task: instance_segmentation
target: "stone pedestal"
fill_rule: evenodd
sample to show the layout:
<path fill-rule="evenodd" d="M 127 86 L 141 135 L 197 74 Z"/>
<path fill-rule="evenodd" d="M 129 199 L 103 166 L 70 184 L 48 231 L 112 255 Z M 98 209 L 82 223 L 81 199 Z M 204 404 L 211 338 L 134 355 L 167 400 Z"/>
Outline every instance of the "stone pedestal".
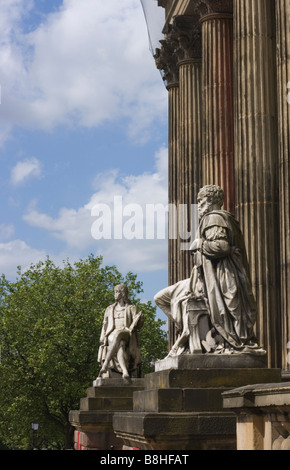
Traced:
<path fill-rule="evenodd" d="M 81 399 L 80 404 L 80 409 L 70 411 L 69 420 L 73 427 L 75 427 L 74 446 L 75 450 L 108 450 L 113 446 L 115 450 L 122 449 L 123 442 L 115 436 L 112 425 L 113 416 L 116 411 L 128 411 L 133 409 L 133 393 L 144 388 L 144 379 L 128 379 L 130 380 L 108 378 L 104 379 L 98 378 L 87 391 L 87 396 Z"/>
<path fill-rule="evenodd" d="M 144 450 L 228 450 L 236 448 L 236 417 L 232 411 L 223 409 L 222 393 L 236 387 L 257 382 L 264 383 L 280 381 L 280 369 L 267 369 L 265 365 L 266 357 L 239 355 L 227 357 L 223 356 L 203 354 L 195 354 L 168 358 L 155 364 L 155 372 L 145 376 L 145 389 L 134 393 L 133 398 L 133 412 L 115 412 L 113 420 L 113 426 L 116 436 L 122 440 L 126 446 L 138 448 Z"/>

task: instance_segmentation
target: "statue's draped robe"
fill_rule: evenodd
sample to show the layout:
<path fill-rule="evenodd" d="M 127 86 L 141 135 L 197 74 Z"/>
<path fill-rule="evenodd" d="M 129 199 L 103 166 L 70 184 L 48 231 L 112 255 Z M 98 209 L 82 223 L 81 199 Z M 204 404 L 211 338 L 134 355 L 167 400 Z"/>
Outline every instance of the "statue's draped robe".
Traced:
<path fill-rule="evenodd" d="M 211 322 L 215 329 L 230 346 L 237 350 L 242 350 L 245 346 L 256 349 L 257 345 L 253 330 L 256 319 L 256 305 L 252 290 L 250 281 L 248 263 L 242 234 L 239 228 L 239 224 L 231 214 L 221 209 L 207 214 L 201 219 L 197 236 L 200 240 L 200 248 L 194 256 L 194 266 L 190 277 L 164 289 L 155 296 L 156 303 L 177 326 L 181 332 L 184 327 L 183 322 L 186 317 L 185 312 L 188 301 L 192 296 L 197 299 L 203 299 L 207 306 Z"/>

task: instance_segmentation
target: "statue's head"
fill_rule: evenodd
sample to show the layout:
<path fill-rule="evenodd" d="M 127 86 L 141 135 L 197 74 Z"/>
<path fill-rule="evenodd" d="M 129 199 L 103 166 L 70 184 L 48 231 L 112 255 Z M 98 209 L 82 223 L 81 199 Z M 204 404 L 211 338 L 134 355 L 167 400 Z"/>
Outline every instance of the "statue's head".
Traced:
<path fill-rule="evenodd" d="M 129 295 L 127 286 L 125 284 L 122 284 L 115 286 L 114 291 L 115 298 L 117 301 L 120 297 L 121 298 L 125 301 L 127 301 Z"/>
<path fill-rule="evenodd" d="M 207 213 L 213 210 L 221 209 L 224 202 L 224 192 L 219 186 L 215 185 L 207 185 L 201 188 L 198 194 L 197 203 L 198 201 L 198 207 L 199 217 L 201 217 Z"/>

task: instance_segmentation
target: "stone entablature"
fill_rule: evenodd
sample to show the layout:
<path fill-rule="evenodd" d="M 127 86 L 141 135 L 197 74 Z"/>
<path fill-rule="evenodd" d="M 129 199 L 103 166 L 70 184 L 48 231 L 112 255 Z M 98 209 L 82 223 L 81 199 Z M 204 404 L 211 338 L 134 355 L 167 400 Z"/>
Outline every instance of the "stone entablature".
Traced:
<path fill-rule="evenodd" d="M 158 0 L 158 6 L 165 8 L 165 17 L 166 15 L 165 26 L 173 22 L 174 18 L 180 15 L 184 15 L 189 16 L 198 13 L 202 16 L 215 13 L 233 13 L 233 0 L 181 0 Z"/>

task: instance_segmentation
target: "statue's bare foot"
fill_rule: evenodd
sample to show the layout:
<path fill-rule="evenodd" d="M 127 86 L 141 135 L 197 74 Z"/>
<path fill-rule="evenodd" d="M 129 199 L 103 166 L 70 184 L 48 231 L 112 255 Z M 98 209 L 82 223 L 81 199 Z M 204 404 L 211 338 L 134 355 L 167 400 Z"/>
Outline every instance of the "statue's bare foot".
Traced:
<path fill-rule="evenodd" d="M 102 368 L 99 373 L 98 377 L 102 377 L 102 376 L 106 371 L 106 370 Z"/>

